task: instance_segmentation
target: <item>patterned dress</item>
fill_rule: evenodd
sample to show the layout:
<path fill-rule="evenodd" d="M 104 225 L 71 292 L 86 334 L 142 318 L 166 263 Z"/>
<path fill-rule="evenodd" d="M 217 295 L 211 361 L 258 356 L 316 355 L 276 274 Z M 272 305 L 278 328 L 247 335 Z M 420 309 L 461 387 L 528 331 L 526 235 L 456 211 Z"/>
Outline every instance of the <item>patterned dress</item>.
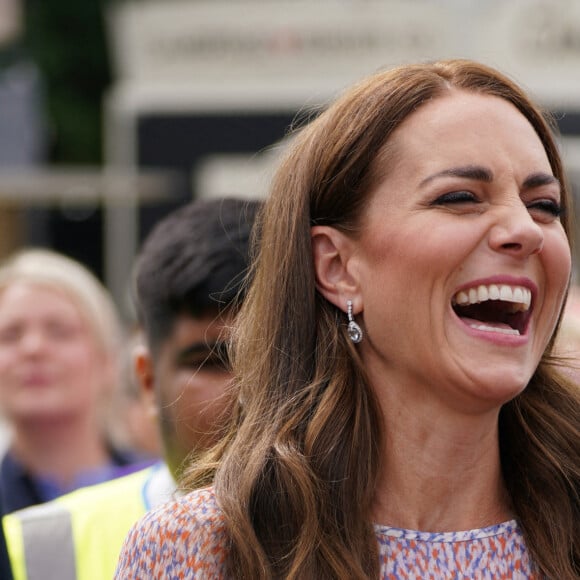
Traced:
<path fill-rule="evenodd" d="M 519 580 L 540 578 L 537 570 L 531 562 L 521 532 L 514 520 L 487 528 L 460 532 L 431 533 L 406 530 L 380 525 L 375 526 L 381 565 L 381 578 L 388 580 L 410 579 L 419 580 Z M 130 580 L 158 579 L 169 580 L 186 579 L 207 580 L 226 577 L 224 571 L 226 535 L 224 522 L 212 488 L 193 492 L 150 512 L 135 525 L 126 539 L 115 575 L 116 579 Z"/>

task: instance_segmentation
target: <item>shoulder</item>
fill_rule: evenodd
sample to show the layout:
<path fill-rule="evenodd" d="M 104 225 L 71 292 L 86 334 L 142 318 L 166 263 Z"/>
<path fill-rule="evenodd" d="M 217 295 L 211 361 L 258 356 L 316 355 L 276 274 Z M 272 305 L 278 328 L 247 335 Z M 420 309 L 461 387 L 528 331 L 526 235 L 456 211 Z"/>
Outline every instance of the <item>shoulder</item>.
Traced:
<path fill-rule="evenodd" d="M 166 577 L 179 576 L 179 571 L 195 572 L 198 578 L 213 578 L 221 575 L 225 558 L 226 532 L 222 513 L 219 508 L 212 487 L 192 492 L 147 513 L 131 530 L 125 541 L 116 575 L 117 578 L 140 577 L 144 574 L 149 574 L 155 577 Z"/>
<path fill-rule="evenodd" d="M 7 515 L 3 519 L 10 556 L 14 566 L 27 567 L 35 562 L 42 562 L 43 577 L 62 577 L 62 568 L 69 561 L 69 569 L 76 569 L 80 577 L 112 577 L 124 539 L 131 527 L 146 511 L 143 489 L 155 472 L 152 467 L 125 477 L 77 490 L 52 501 Z M 49 554 L 61 554 L 55 560 Z"/>
<path fill-rule="evenodd" d="M 104 517 L 104 512 L 114 512 L 118 514 L 118 510 L 122 509 L 121 513 L 131 513 L 134 522 L 145 510 L 145 504 L 143 498 L 142 490 L 145 484 L 155 471 L 150 467 L 128 475 L 97 484 L 84 487 L 64 495 L 48 503 L 37 506 L 29 510 L 29 515 L 40 514 L 45 506 L 57 506 L 78 517 L 82 514 L 82 519 L 89 519 L 92 513 L 101 521 Z"/>
<path fill-rule="evenodd" d="M 176 531 L 182 528 L 187 530 L 198 529 L 203 532 L 208 526 L 220 525 L 223 520 L 222 513 L 217 503 L 213 488 L 209 487 L 191 492 L 166 503 L 149 512 L 145 517 L 141 519 L 135 527 L 134 531 L 145 532 L 151 528 L 158 530 Z"/>
<path fill-rule="evenodd" d="M 40 542 L 51 542 L 56 530 L 60 530 L 67 537 L 74 527 L 75 539 L 84 536 L 93 536 L 97 528 L 111 543 L 111 534 L 120 535 L 119 546 L 130 527 L 146 510 L 142 490 L 153 470 L 149 468 L 118 479 L 76 490 L 51 501 L 15 511 L 3 517 L 3 522 L 10 538 L 22 536 L 26 544 L 28 535 Z M 30 549 L 35 547 L 30 543 Z"/>
<path fill-rule="evenodd" d="M 2 514 L 9 513 L 41 502 L 41 498 L 38 492 L 36 482 L 18 461 L 17 461 L 8 450 L 2 458 L 0 465 L 0 495 L 2 499 Z"/>

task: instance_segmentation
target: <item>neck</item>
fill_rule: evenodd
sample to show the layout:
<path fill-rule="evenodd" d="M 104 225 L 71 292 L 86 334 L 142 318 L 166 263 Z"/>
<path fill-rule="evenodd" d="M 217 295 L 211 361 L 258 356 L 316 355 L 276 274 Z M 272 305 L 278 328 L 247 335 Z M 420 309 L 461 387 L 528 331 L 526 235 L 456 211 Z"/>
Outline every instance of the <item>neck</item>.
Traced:
<path fill-rule="evenodd" d="M 433 403 L 421 405 L 417 400 L 415 406 L 389 406 L 385 416 L 385 451 L 373 514 L 376 522 L 408 529 L 439 532 L 468 530 L 497 524 L 513 517 L 501 473 L 498 436 L 498 411 L 479 416 L 461 416 L 442 408 L 434 408 Z"/>
<path fill-rule="evenodd" d="M 19 423 L 15 427 L 11 450 L 14 455 L 32 474 L 49 478 L 64 487 L 71 485 L 79 474 L 85 471 L 98 468 L 106 464 L 110 458 L 101 430 L 95 424 L 94 420 L 64 417 L 48 420 L 36 418 L 23 424 Z"/>

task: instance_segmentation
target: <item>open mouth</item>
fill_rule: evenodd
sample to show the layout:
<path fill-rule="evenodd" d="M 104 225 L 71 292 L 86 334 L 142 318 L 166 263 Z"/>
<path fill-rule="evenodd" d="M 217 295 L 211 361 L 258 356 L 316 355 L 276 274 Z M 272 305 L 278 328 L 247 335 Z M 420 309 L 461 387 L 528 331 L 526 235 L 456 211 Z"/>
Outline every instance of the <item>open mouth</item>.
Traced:
<path fill-rule="evenodd" d="M 452 306 L 454 311 L 463 322 L 472 328 L 479 330 L 511 335 L 523 335 L 527 328 L 531 313 L 531 307 L 532 295 L 531 290 L 525 287 L 500 284 L 492 284 L 488 285 L 482 285 L 457 292 L 452 299 Z"/>

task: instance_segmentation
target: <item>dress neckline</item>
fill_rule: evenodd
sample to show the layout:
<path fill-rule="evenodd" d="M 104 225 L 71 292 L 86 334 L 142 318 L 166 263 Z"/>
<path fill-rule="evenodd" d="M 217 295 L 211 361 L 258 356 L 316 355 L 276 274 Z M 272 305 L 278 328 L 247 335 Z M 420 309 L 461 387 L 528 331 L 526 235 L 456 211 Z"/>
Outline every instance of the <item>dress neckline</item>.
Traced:
<path fill-rule="evenodd" d="M 461 531 L 443 532 L 426 532 L 376 524 L 374 526 L 376 533 L 382 535 L 403 540 L 411 540 L 423 542 L 453 542 L 475 540 L 502 535 L 504 534 L 509 535 L 515 532 L 519 532 L 519 527 L 516 520 L 512 519 L 498 524 L 481 528 Z"/>

